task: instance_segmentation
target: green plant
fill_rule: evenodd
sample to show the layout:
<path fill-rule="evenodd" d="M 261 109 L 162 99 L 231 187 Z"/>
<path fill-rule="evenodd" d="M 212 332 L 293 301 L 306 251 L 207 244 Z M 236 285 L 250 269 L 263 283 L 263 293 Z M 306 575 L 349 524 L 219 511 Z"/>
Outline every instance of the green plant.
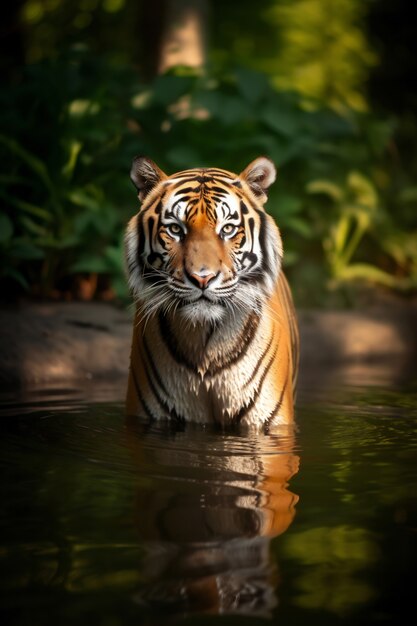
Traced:
<path fill-rule="evenodd" d="M 396 229 L 391 220 L 382 207 L 375 185 L 367 178 L 357 171 L 350 171 L 343 184 L 339 185 L 329 180 L 314 180 L 307 185 L 307 193 L 324 196 L 331 201 L 334 211 L 327 233 L 323 240 L 323 246 L 326 259 L 332 277 L 338 281 L 364 280 L 399 290 L 407 290 L 417 287 L 417 259 L 416 234 L 407 234 Z M 386 271 L 374 263 L 354 260 L 366 235 L 371 236 L 384 252 L 399 268 L 404 268 L 405 274 Z"/>
<path fill-rule="evenodd" d="M 124 100 L 130 97 L 128 77 L 124 69 L 106 67 L 103 61 L 91 60 L 81 49 L 60 60 L 27 68 L 25 80 L 13 90 L 1 94 L 4 112 L 1 121 L 0 152 L 7 169 L 1 180 L 0 198 L 2 205 L 2 236 L 0 242 L 3 277 L 13 278 L 26 288 L 44 295 L 48 294 L 64 279 L 79 272 L 106 273 L 118 277 L 122 272 L 121 230 L 131 210 L 129 204 L 132 199 L 124 165 L 130 160 L 123 152 L 124 139 L 127 134 Z"/>
<path fill-rule="evenodd" d="M 315 293 L 324 298 L 327 279 L 340 284 L 360 278 L 396 289 L 405 290 L 416 289 L 416 234 L 410 226 L 415 190 L 405 169 L 392 160 L 392 146 L 395 124 L 348 110 L 343 116 L 319 103 L 272 87 L 264 75 L 242 67 L 227 73 L 197 74 L 186 68 L 177 68 L 144 86 L 133 69 L 98 57 L 83 49 L 76 49 L 51 61 L 28 67 L 21 83 L 0 92 L 0 153 L 4 167 L 0 182 L 0 249 L 2 278 L 13 282 L 35 294 L 50 294 L 81 274 L 110 278 L 116 294 L 126 294 L 123 266 L 122 236 L 126 223 L 138 206 L 127 174 L 134 154 L 147 154 L 169 173 L 191 167 L 215 165 L 238 172 L 253 158 L 266 153 L 278 166 L 278 180 L 271 190 L 268 206 L 283 233 L 286 266 L 307 305 Z"/>

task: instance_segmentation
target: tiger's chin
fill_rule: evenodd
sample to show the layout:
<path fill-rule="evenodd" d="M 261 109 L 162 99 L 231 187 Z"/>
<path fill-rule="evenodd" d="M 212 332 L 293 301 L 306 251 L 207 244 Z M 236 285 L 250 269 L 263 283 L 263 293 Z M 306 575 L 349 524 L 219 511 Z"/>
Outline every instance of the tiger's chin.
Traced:
<path fill-rule="evenodd" d="M 216 323 L 223 319 L 226 313 L 226 309 L 221 303 L 211 302 L 204 298 L 193 302 L 187 302 L 178 308 L 178 314 L 186 321 L 194 325 L 210 323 Z"/>

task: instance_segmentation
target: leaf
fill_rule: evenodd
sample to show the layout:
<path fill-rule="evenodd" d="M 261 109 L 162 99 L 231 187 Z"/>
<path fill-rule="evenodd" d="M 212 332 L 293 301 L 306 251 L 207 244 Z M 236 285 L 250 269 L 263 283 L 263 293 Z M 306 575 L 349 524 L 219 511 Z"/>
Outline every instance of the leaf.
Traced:
<path fill-rule="evenodd" d="M 7 267 L 2 271 L 3 277 L 9 277 L 13 279 L 22 286 L 25 290 L 29 290 L 29 285 L 22 273 L 20 272 L 14 268 L 10 267 Z"/>
<path fill-rule="evenodd" d="M 10 240 L 13 234 L 13 224 L 9 217 L 5 213 L 0 213 L 0 243 L 4 243 Z"/>
<path fill-rule="evenodd" d="M 5 185 L 10 184 L 14 185 L 16 184 L 23 185 L 26 183 L 26 179 L 22 176 L 3 174 L 1 175 L 0 176 L 0 183 Z"/>
<path fill-rule="evenodd" d="M 108 246 L 105 251 L 105 257 L 108 261 L 110 267 L 112 267 L 113 271 L 117 271 L 122 272 L 124 271 L 124 255 L 122 246 Z"/>
<path fill-rule="evenodd" d="M 38 245 L 46 249 L 59 251 L 77 247 L 80 243 L 79 239 L 74 235 L 70 235 L 63 237 L 50 235 L 45 237 L 40 237 L 37 241 Z"/>
<path fill-rule="evenodd" d="M 290 266 L 295 264 L 299 259 L 299 255 L 296 251 L 292 250 L 286 250 L 284 254 L 283 261 L 285 267 L 290 267 Z"/>
<path fill-rule="evenodd" d="M 310 113 L 306 118 L 308 125 L 313 133 L 322 137 L 327 137 L 332 141 L 352 136 L 357 131 L 355 119 L 344 117 L 328 109 L 322 109 Z M 335 151 L 339 149 L 338 145 L 334 144 Z"/>
<path fill-rule="evenodd" d="M 400 267 L 406 267 L 410 260 L 417 264 L 417 232 L 406 232 L 393 229 L 392 225 L 387 233 L 383 233 L 382 239 L 377 232 L 378 239 L 380 242 L 381 247 L 387 254 L 391 256 Z"/>
<path fill-rule="evenodd" d="M 70 142 L 68 161 L 62 169 L 62 174 L 65 178 L 70 179 L 74 171 L 77 162 L 78 156 L 82 148 L 83 144 L 75 139 Z"/>
<path fill-rule="evenodd" d="M 370 209 L 376 209 L 378 204 L 378 196 L 375 188 L 371 181 L 358 171 L 353 171 L 349 173 L 347 180 L 348 187 L 353 191 L 359 204 Z"/>
<path fill-rule="evenodd" d="M 87 115 L 95 115 L 100 112 L 100 105 L 97 101 L 82 99 L 74 100 L 68 104 L 68 112 L 71 117 L 83 117 Z"/>
<path fill-rule="evenodd" d="M 313 231 L 309 223 L 305 220 L 301 219 L 297 217 L 291 217 L 285 220 L 285 227 L 290 229 L 307 239 L 311 238 L 313 234 Z"/>
<path fill-rule="evenodd" d="M 100 209 L 100 203 L 97 198 L 92 196 L 86 189 L 80 188 L 74 188 L 68 195 L 68 199 L 76 205 L 90 210 L 97 211 Z"/>
<path fill-rule="evenodd" d="M 194 100 L 196 106 L 208 112 L 210 116 L 217 116 L 221 108 L 222 98 L 220 93 L 210 90 L 199 93 Z"/>
<path fill-rule="evenodd" d="M 343 214 L 340 218 L 336 225 L 333 227 L 332 231 L 334 246 L 334 251 L 337 253 L 337 257 L 341 257 L 342 253 L 345 248 L 347 244 L 351 223 L 351 218 L 348 214 Z"/>
<path fill-rule="evenodd" d="M 14 206 L 23 211 L 39 218 L 47 222 L 52 221 L 53 217 L 48 210 L 33 204 L 27 202 L 20 199 L 15 196 L 0 189 L 0 195 L 10 206 Z"/>
<path fill-rule="evenodd" d="M 17 259 L 26 260 L 32 260 L 41 259 L 45 257 L 43 250 L 36 246 L 32 243 L 22 238 L 15 238 L 12 242 L 10 249 L 10 256 Z"/>
<path fill-rule="evenodd" d="M 85 235 L 86 231 L 90 228 L 92 223 L 95 220 L 96 216 L 89 212 L 80 212 L 79 214 L 75 215 L 72 221 L 72 227 L 73 231 L 81 240 Z"/>
<path fill-rule="evenodd" d="M 31 234 L 45 236 L 47 230 L 42 226 L 41 226 L 32 219 L 24 215 L 20 215 L 19 222 L 24 228 L 28 234 L 31 233 Z"/>
<path fill-rule="evenodd" d="M 171 164 L 175 167 L 180 168 L 184 168 L 195 167 L 199 160 L 199 155 L 197 151 L 189 146 L 183 145 L 179 145 L 174 147 L 167 151 L 166 157 Z"/>
<path fill-rule="evenodd" d="M 274 203 L 276 207 L 276 213 L 281 219 L 291 215 L 291 216 L 296 214 L 300 212 L 302 208 L 302 202 L 300 198 L 296 196 L 288 194 L 280 194 L 274 199 Z"/>
<path fill-rule="evenodd" d="M 141 109 L 146 108 L 149 104 L 151 99 L 152 93 L 149 89 L 144 91 L 140 91 L 134 95 L 131 99 L 131 104 L 132 108 L 137 109 Z"/>
<path fill-rule="evenodd" d="M 161 75 L 155 80 L 153 88 L 153 97 L 152 99 L 154 103 L 165 106 L 176 101 L 183 95 L 188 92 L 191 86 L 194 82 L 194 77 L 182 77 L 170 75 Z"/>
<path fill-rule="evenodd" d="M 327 196 L 337 203 L 341 201 L 343 198 L 344 193 L 342 188 L 334 183 L 328 180 L 315 180 L 307 184 L 306 189 L 307 192 L 313 194 L 322 194 Z"/>
<path fill-rule="evenodd" d="M 294 110 L 289 109 L 284 105 L 280 106 L 279 102 L 271 102 L 264 107 L 260 113 L 260 119 L 270 127 L 274 131 L 289 137 L 292 137 L 297 134 L 299 124 L 298 119 L 298 112 Z"/>
<path fill-rule="evenodd" d="M 417 288 L 417 279 L 398 277 L 388 273 L 373 265 L 362 263 L 358 263 L 343 267 L 339 274 L 338 278 L 345 280 L 364 279 L 388 287 L 401 291 L 405 291 Z"/>
<path fill-rule="evenodd" d="M 104 257 L 100 256 L 84 256 L 70 266 L 70 272 L 73 273 L 85 272 L 90 273 L 107 273 L 111 268 L 108 261 Z"/>
<path fill-rule="evenodd" d="M 236 124 L 241 123 L 244 118 L 249 116 L 250 112 L 247 104 L 241 98 L 224 94 L 221 99 L 220 105 L 216 113 L 213 112 L 213 117 L 215 117 L 226 126 L 230 126 Z"/>
<path fill-rule="evenodd" d="M 265 75 L 255 71 L 245 68 L 241 68 L 236 71 L 237 84 L 239 90 L 245 99 L 252 104 L 254 104 L 260 101 L 267 91 L 269 86 Z"/>
<path fill-rule="evenodd" d="M 368 136 L 369 142 L 376 154 L 381 155 L 386 148 L 395 130 L 394 125 L 392 121 L 386 121 L 372 120 L 367 123 L 365 130 Z"/>
<path fill-rule="evenodd" d="M 21 158 L 38 176 L 42 181 L 47 189 L 51 192 L 52 195 L 55 195 L 54 187 L 50 178 L 46 167 L 44 163 L 24 148 L 17 142 L 13 139 L 3 135 L 0 135 L 0 142 L 8 148 L 12 152 Z"/>
<path fill-rule="evenodd" d="M 399 196 L 399 200 L 404 203 L 416 203 L 417 201 L 417 186 L 408 186 L 406 187 L 400 191 Z"/>

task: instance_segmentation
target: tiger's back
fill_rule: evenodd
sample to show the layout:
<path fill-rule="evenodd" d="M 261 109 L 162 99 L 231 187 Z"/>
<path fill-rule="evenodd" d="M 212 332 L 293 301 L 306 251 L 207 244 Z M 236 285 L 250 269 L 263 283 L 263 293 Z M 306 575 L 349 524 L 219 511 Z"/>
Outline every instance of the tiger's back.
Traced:
<path fill-rule="evenodd" d="M 293 398 L 298 362 L 298 334 L 295 314 L 289 287 L 281 269 L 282 245 L 279 231 L 273 220 L 263 209 L 267 189 L 275 177 L 275 169 L 268 159 L 261 157 L 249 165 L 240 176 L 216 168 L 188 170 L 168 177 L 150 160 L 141 158 L 134 160 L 132 177 L 143 203 L 140 212 L 130 220 L 126 235 L 126 245 L 129 280 L 137 305 L 133 335 L 127 401 L 127 412 L 154 418 L 168 418 L 226 425 L 250 425 L 267 427 L 273 423 L 290 423 L 293 418 Z"/>

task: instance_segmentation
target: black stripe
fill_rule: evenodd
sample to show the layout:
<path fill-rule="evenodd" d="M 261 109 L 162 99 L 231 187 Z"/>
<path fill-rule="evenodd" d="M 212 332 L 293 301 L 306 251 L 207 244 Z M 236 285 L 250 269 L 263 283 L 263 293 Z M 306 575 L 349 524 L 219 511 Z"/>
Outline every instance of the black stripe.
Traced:
<path fill-rule="evenodd" d="M 254 338 L 259 324 L 260 318 L 256 313 L 249 316 L 249 317 L 233 348 L 230 353 L 227 361 L 219 365 L 212 364 L 206 372 L 206 375 L 213 376 L 223 370 L 229 368 L 241 360 L 245 355 Z"/>
<path fill-rule="evenodd" d="M 191 179 L 189 180 L 194 181 L 196 181 L 201 184 L 207 183 L 209 182 L 213 182 L 214 179 L 213 176 L 207 175 L 196 175 Z"/>
<path fill-rule="evenodd" d="M 167 192 L 165 191 L 157 196 L 150 204 L 146 206 L 142 206 L 139 214 L 143 213 L 145 217 L 150 214 L 157 213 L 155 214 L 160 214 L 162 210 L 163 206 L 163 201 Z"/>
<path fill-rule="evenodd" d="M 209 367 L 203 376 L 213 376 L 237 363 L 240 359 L 244 357 L 255 335 L 260 319 L 257 314 L 251 314 L 248 318 L 232 349 L 229 354 L 227 360 L 221 364 L 212 363 Z M 161 337 L 173 359 L 179 364 L 185 367 L 197 375 L 199 375 L 198 367 L 199 363 L 191 361 L 182 351 L 169 325 L 168 320 L 161 312 L 158 317 Z"/>
<path fill-rule="evenodd" d="M 244 252 L 241 257 L 241 265 L 243 266 L 245 261 L 249 261 L 249 265 L 244 265 L 244 271 L 250 273 L 250 275 L 242 274 L 242 281 L 245 277 L 249 282 L 251 277 L 263 277 L 263 273 L 260 267 L 254 273 L 252 270 L 256 265 L 258 261 L 258 257 L 255 253 L 251 252 Z"/>
<path fill-rule="evenodd" d="M 166 396 L 170 396 L 169 395 L 164 385 L 158 370 L 152 357 L 152 355 L 146 340 L 146 336 L 144 334 L 143 339 L 143 346 L 145 351 L 146 357 L 152 372 L 154 378 L 155 378 L 156 382 L 162 391 Z"/>
<path fill-rule="evenodd" d="M 266 243 L 266 215 L 263 211 L 257 210 L 258 214 L 260 218 L 260 222 L 259 241 L 262 252 L 262 267 L 269 272 L 271 271 L 269 254 Z"/>
<path fill-rule="evenodd" d="M 172 176 L 172 179 L 182 179 L 183 184 L 184 180 L 188 180 L 190 181 L 195 180 L 196 174 L 196 170 L 185 170 L 185 171 L 177 173 Z"/>
<path fill-rule="evenodd" d="M 268 353 L 273 341 L 274 337 L 274 332 L 272 332 L 270 340 L 266 348 L 258 360 L 253 370 L 251 375 L 244 385 L 245 388 L 252 383 L 257 374 L 262 363 L 267 354 Z M 278 345 L 281 335 L 281 333 L 278 339 Z"/>
<path fill-rule="evenodd" d="M 237 177 L 235 175 L 222 169 L 213 167 L 208 167 L 210 168 L 197 168 L 194 170 L 188 170 L 190 171 L 199 172 L 205 175 L 211 176 L 215 178 L 224 178 L 233 180 Z"/>
<path fill-rule="evenodd" d="M 167 347 L 169 352 L 172 357 L 177 363 L 186 367 L 195 373 L 198 374 L 196 366 L 184 356 L 181 352 L 169 325 L 168 319 L 161 312 L 158 317 L 159 325 L 159 329 L 161 337 Z"/>
<path fill-rule="evenodd" d="M 243 406 L 232 418 L 232 424 L 239 424 L 243 418 L 254 406 L 261 392 L 262 387 L 267 375 L 275 360 L 277 354 L 278 348 L 278 343 L 258 383 L 258 385 L 253 396 L 248 404 Z"/>
<path fill-rule="evenodd" d="M 148 240 L 151 246 L 152 246 L 153 234 L 155 222 L 155 220 L 153 217 L 149 217 L 148 222 Z"/>
<path fill-rule="evenodd" d="M 279 410 L 282 404 L 284 395 L 288 382 L 288 370 L 285 381 L 281 392 L 280 398 L 272 411 L 266 420 L 265 419 L 264 428 L 265 432 L 267 432 L 271 424 L 271 423 Z"/>
<path fill-rule="evenodd" d="M 192 177 L 184 177 L 184 178 L 174 183 L 171 183 L 168 188 L 170 190 L 174 190 L 179 188 L 184 185 L 185 185 L 189 182 L 193 182 L 194 178 Z M 193 193 L 198 191 L 200 185 L 196 185 L 195 187 L 188 187 L 185 189 L 190 189 Z"/>
<path fill-rule="evenodd" d="M 212 185 L 214 186 L 210 187 L 210 191 L 216 193 L 221 194 L 221 196 L 227 195 L 229 192 L 229 190 L 222 187 L 216 186 L 218 185 Z"/>
<path fill-rule="evenodd" d="M 136 393 L 145 411 L 146 415 L 149 419 L 153 419 L 153 416 L 143 397 L 141 392 L 139 386 L 134 369 L 133 364 L 131 364 L 131 375 L 133 380 Z"/>
<path fill-rule="evenodd" d="M 253 217 L 250 217 L 248 220 L 249 232 L 250 230 L 251 238 L 251 252 L 252 254 L 254 243 L 254 235 L 255 221 Z M 250 253 L 245 253 L 248 254 Z"/>
<path fill-rule="evenodd" d="M 185 187 L 178 190 L 175 194 L 176 195 L 180 193 L 186 194 L 195 192 L 195 191 L 199 189 L 199 186 L 194 187 L 188 186 L 190 187 Z M 175 188 L 178 186 L 176 185 L 172 186 Z M 185 182 L 181 182 L 181 185 L 185 184 L 183 183 Z"/>
<path fill-rule="evenodd" d="M 166 402 L 160 395 L 147 369 L 144 367 L 146 377 L 149 384 L 151 390 L 158 403 L 165 415 L 167 415 L 172 419 L 183 422 L 185 418 L 178 416 L 175 410 L 170 408 Z M 142 352 L 142 361 L 144 362 L 143 354 Z"/>
<path fill-rule="evenodd" d="M 242 215 L 248 214 L 249 212 L 248 208 L 244 201 L 242 199 L 240 202 L 240 207 Z"/>
<path fill-rule="evenodd" d="M 138 242 L 137 255 L 138 261 L 143 253 L 145 244 L 145 238 L 143 224 L 143 220 L 144 218 L 143 213 L 139 213 L 137 223 L 137 236 Z"/>

